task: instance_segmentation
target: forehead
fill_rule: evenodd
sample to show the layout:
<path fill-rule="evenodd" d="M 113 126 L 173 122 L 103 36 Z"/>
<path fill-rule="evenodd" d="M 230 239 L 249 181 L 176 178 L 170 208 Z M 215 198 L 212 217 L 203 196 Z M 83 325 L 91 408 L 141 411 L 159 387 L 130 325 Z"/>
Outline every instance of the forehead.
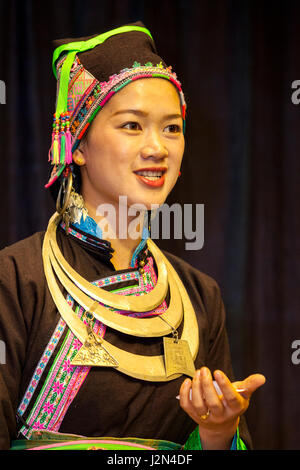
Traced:
<path fill-rule="evenodd" d="M 142 78 L 144 79 L 139 79 L 127 85 L 113 96 L 104 107 L 100 114 L 105 110 L 112 114 L 124 107 L 128 108 L 133 107 L 138 107 L 148 111 L 159 108 L 159 110 L 175 113 L 180 113 L 181 107 L 179 94 L 173 84 L 167 80 L 162 78 Z"/>

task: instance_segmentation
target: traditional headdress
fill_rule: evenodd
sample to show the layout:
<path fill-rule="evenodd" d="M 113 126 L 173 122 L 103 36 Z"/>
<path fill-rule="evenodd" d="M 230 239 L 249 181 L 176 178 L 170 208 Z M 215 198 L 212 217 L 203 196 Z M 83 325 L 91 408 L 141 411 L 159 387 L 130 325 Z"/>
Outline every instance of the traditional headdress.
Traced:
<path fill-rule="evenodd" d="M 53 166 L 53 170 L 46 188 L 50 187 L 59 177 L 63 172 L 65 168 L 72 164 L 72 154 L 78 146 L 96 115 L 114 94 L 133 81 L 143 78 L 163 78 L 172 82 L 178 91 L 181 103 L 183 121 L 185 122 L 185 114 L 186 106 L 184 96 L 179 82 L 176 75 L 157 54 L 156 48 L 150 32 L 141 22 L 137 22 L 117 28 L 96 36 L 73 39 L 58 40 L 54 42 L 56 47 L 53 56 L 53 71 L 57 79 L 57 88 L 56 109 L 53 121 L 52 143 L 49 152 L 49 160 Z"/>

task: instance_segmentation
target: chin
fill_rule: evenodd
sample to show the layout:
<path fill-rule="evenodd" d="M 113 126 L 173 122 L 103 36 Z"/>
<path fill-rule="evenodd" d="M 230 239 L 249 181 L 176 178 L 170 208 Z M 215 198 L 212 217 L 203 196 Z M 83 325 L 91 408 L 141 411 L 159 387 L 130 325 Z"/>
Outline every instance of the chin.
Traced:
<path fill-rule="evenodd" d="M 156 209 L 161 206 L 165 202 L 166 198 L 162 197 L 159 198 L 151 197 L 144 198 L 140 197 L 135 200 L 135 202 L 134 203 L 132 198 L 128 199 L 128 207 L 137 205 L 137 206 L 141 205 L 141 207 L 146 209 L 147 210 Z"/>

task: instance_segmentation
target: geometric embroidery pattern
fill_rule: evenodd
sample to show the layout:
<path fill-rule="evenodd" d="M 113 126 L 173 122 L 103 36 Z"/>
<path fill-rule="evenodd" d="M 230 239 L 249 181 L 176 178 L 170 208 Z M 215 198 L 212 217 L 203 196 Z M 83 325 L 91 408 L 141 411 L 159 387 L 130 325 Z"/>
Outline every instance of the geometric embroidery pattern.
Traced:
<path fill-rule="evenodd" d="M 45 368 L 45 366 L 55 352 L 55 358 L 37 398 L 26 420 L 28 427 L 24 425 L 19 432 L 29 440 L 33 430 L 45 430 L 58 432 L 66 412 L 83 384 L 90 370 L 91 366 L 76 366 L 70 365 L 82 344 L 68 328 L 63 342 L 58 351 L 54 351 L 67 325 L 61 318 L 37 366 L 19 407 L 18 412 L 21 416 L 27 409 Z M 136 280 L 135 285 L 111 290 L 121 295 L 142 295 L 152 290 L 156 284 L 157 279 L 153 263 L 153 258 L 149 255 L 147 263 L 144 267 L 144 276 L 140 276 L 139 271 L 135 270 L 124 273 L 110 275 L 92 283 L 100 287 L 111 285 L 128 280 Z M 72 297 L 68 295 L 66 300 L 73 307 L 74 313 L 87 325 L 86 312 L 84 308 L 75 303 Z M 165 300 L 161 305 L 151 312 L 128 314 L 132 316 L 149 316 L 162 314 L 168 308 Z M 94 332 L 103 338 L 107 327 L 95 319 L 92 325 Z M 125 311 L 111 309 L 121 314 L 128 315 Z"/>

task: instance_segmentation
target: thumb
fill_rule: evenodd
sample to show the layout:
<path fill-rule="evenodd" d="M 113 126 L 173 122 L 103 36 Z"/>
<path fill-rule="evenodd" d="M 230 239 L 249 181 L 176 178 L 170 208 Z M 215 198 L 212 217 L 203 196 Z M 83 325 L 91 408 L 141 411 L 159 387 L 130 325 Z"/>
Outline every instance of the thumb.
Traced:
<path fill-rule="evenodd" d="M 252 374 L 242 381 L 236 382 L 233 384 L 236 388 L 244 390 L 240 393 L 246 398 L 249 399 L 254 392 L 266 382 L 266 378 L 261 374 Z"/>

